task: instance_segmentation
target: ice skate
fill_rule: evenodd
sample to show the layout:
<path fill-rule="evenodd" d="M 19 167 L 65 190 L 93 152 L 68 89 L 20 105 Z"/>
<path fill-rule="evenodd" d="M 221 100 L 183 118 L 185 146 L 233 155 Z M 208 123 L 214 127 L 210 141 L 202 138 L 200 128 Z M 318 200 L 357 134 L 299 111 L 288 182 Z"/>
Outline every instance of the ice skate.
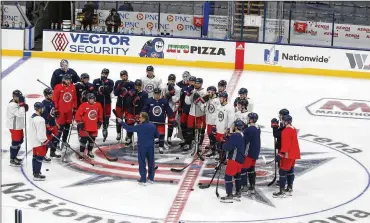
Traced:
<path fill-rule="evenodd" d="M 241 191 L 237 192 L 233 195 L 233 200 L 237 201 L 241 201 Z"/>
<path fill-rule="evenodd" d="M 226 195 L 228 196 L 221 197 L 220 202 L 225 203 L 233 203 L 233 195 L 231 194 Z"/>
<path fill-rule="evenodd" d="M 159 153 L 161 154 L 165 153 L 162 151 L 164 151 L 163 147 L 159 147 Z"/>
<path fill-rule="evenodd" d="M 53 152 L 55 151 L 51 151 L 50 154 L 50 158 L 56 159 L 60 159 L 61 157 L 61 155 L 56 152 L 58 151 Z"/>
<path fill-rule="evenodd" d="M 95 156 L 93 155 L 92 151 L 88 151 L 87 155 L 90 159 L 94 159 Z"/>
<path fill-rule="evenodd" d="M 45 181 L 46 179 L 46 177 L 40 173 L 37 173 L 33 174 L 33 180 L 36 181 Z"/>
<path fill-rule="evenodd" d="M 10 166 L 17 167 L 21 166 L 21 164 L 17 159 L 13 159 L 11 160 L 10 161 Z"/>
<path fill-rule="evenodd" d="M 273 193 L 273 198 L 285 198 L 285 193 L 282 191 L 277 192 Z"/>
<path fill-rule="evenodd" d="M 172 142 L 171 137 L 168 137 L 167 140 L 167 144 L 170 146 L 172 146 Z"/>
<path fill-rule="evenodd" d="M 44 156 L 43 161 L 43 162 L 48 163 L 52 162 L 51 161 L 51 160 L 48 156 Z"/>
<path fill-rule="evenodd" d="M 292 187 L 288 186 L 284 191 L 287 196 L 292 196 L 293 191 Z"/>
<path fill-rule="evenodd" d="M 117 135 L 116 140 L 119 141 L 121 140 L 121 133 L 117 133 Z"/>

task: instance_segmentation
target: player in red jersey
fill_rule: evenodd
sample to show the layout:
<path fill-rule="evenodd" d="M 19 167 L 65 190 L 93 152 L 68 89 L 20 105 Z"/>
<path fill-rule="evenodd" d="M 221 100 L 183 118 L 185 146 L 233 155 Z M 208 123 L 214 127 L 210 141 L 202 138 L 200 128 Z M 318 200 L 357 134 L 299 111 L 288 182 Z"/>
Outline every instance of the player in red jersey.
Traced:
<path fill-rule="evenodd" d="M 56 122 L 59 126 L 58 131 L 58 138 L 62 138 L 62 141 L 65 142 L 67 141 L 69 130 L 71 126 L 74 114 L 77 109 L 77 99 L 75 86 L 72 83 L 72 78 L 70 74 L 64 74 L 62 83 L 55 86 L 53 94 L 52 99 L 55 105 L 55 112 L 54 114 L 56 118 Z"/>
<path fill-rule="evenodd" d="M 92 160 L 94 157 L 92 151 L 94 144 L 96 138 L 98 134 L 98 130 L 101 126 L 103 122 L 103 111 L 102 107 L 100 103 L 96 102 L 96 98 L 93 93 L 89 93 L 87 97 L 88 101 L 81 104 L 77 111 L 76 116 L 76 121 L 78 125 L 80 140 L 80 158 L 81 160 L 87 144 L 88 153 L 87 154 Z"/>
<path fill-rule="evenodd" d="M 300 158 L 300 150 L 298 140 L 297 130 L 291 125 L 292 121 L 292 117 L 289 115 L 284 115 L 282 119 L 283 123 L 284 123 L 285 127 L 281 134 L 281 148 L 276 158 L 278 162 L 280 159 L 279 176 L 280 174 L 279 180 L 279 184 L 280 188 L 279 192 L 273 193 L 273 197 L 281 197 L 281 198 L 285 197 L 285 194 L 292 196 L 293 189 L 294 175 L 294 171 L 295 161 Z M 289 184 L 285 190 L 286 181 Z"/>

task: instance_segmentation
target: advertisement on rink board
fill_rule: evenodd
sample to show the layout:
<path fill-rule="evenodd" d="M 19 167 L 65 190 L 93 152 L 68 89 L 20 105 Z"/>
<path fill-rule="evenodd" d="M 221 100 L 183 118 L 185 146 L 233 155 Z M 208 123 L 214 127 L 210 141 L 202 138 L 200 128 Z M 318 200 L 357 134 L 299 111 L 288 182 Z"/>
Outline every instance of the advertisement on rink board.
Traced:
<path fill-rule="evenodd" d="M 4 24 L 8 24 L 9 26 L 9 28 L 19 28 L 21 24 L 24 29 L 25 25 L 25 22 L 21 14 L 18 9 L 15 5 L 1 5 L 0 16 L 1 19 L 4 19 Z M 22 12 L 26 12 L 26 10 L 25 6 L 21 6 L 21 9 L 24 11 Z M 2 14 L 4 11 L 4 15 Z"/>
<path fill-rule="evenodd" d="M 156 35 L 158 32 L 158 26 L 159 24 L 160 31 L 174 36 L 193 37 L 201 37 L 201 28 L 193 25 L 194 15 L 160 13 L 160 24 L 158 21 L 159 18 L 158 13 L 136 12 L 117 11 L 121 18 L 123 33 L 125 34 Z M 209 21 L 208 38 L 217 38 L 224 39 L 227 34 L 227 29 L 228 21 L 227 16 L 217 16 L 211 15 Z M 105 21 L 110 13 L 110 10 L 97 10 L 98 20 L 99 27 L 106 26 Z M 83 10 L 81 9 L 76 9 L 75 13 L 77 14 Z M 81 25 L 78 21 L 75 25 Z"/>
<path fill-rule="evenodd" d="M 100 33 L 83 33 L 71 32 L 43 31 L 43 51 L 48 52 L 83 53 L 84 54 L 97 54 L 139 57 L 162 58 L 175 59 L 187 61 L 210 61 L 234 63 L 235 55 L 235 42 L 214 41 L 173 38 L 166 38 L 150 36 L 151 37 L 123 35 L 119 35 Z"/>
<path fill-rule="evenodd" d="M 370 55 L 370 52 L 363 51 L 336 49 L 312 47 L 271 44 L 246 44 L 245 57 L 245 64 L 254 64 L 276 66 L 296 68 L 310 68 L 336 70 L 344 70 L 369 72 L 369 63 L 366 55 Z"/>

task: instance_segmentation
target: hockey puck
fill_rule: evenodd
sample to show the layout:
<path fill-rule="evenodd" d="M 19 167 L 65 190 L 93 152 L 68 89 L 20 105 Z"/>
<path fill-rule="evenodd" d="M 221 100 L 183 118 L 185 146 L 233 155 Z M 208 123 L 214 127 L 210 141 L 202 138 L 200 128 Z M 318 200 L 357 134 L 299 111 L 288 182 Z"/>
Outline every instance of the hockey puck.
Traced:
<path fill-rule="evenodd" d="M 179 159 L 179 157 L 176 157 L 176 159 Z"/>
<path fill-rule="evenodd" d="M 134 166 L 134 163 L 131 163 L 132 166 Z"/>
<path fill-rule="evenodd" d="M 46 171 L 49 171 L 49 169 L 46 169 Z"/>

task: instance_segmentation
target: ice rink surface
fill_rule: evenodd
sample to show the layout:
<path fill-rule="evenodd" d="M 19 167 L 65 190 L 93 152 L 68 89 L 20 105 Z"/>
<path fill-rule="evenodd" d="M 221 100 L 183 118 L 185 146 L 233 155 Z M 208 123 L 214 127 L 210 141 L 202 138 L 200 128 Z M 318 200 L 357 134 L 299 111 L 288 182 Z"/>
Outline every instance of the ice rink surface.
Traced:
<path fill-rule="evenodd" d="M 347 79 L 244 71 L 236 85 L 234 93 L 228 100 L 233 102 L 239 88 L 246 87 L 254 104 L 254 110 L 259 116 L 259 124 L 264 126 L 262 134 L 262 153 L 268 161 L 273 159 L 273 139 L 270 127 L 270 120 L 275 117 L 280 109 L 287 108 L 293 117 L 293 125 L 298 128 L 302 158 L 296 165 L 296 177 L 293 196 L 282 199 L 272 198 L 272 193 L 278 188 L 265 186 L 273 178 L 274 166 L 265 164 L 260 158 L 257 163 L 257 194 L 252 197 L 243 196 L 242 201 L 229 204 L 220 203 L 215 194 L 215 181 L 212 187 L 202 190 L 197 187 L 198 182 L 208 182 L 213 173 L 213 160 L 206 160 L 199 168 L 200 173 L 189 196 L 184 198 L 186 202 L 184 208 L 178 209 L 179 220 L 183 222 L 271 222 L 292 223 L 370 222 L 369 168 L 370 164 L 370 111 L 366 108 L 370 103 L 370 80 Z M 190 155 L 179 152 L 178 148 L 171 148 L 162 155 L 156 153 L 156 162 L 159 167 L 156 173 L 156 183 L 145 187 L 139 186 L 135 180 L 138 176 L 135 150 L 131 148 L 122 148 L 117 145 L 115 127 L 110 128 L 108 140 L 104 143 L 98 138 L 97 144 L 110 155 L 119 157 L 119 162 L 109 164 L 95 148 L 95 167 L 77 159 L 73 154 L 67 153 L 69 164 L 54 160 L 50 164 L 44 163 L 42 169 L 47 178 L 46 182 L 32 182 L 32 149 L 28 148 L 27 160 L 20 169 L 9 166 L 10 134 L 3 121 L 2 128 L 2 222 L 14 222 L 14 208 L 23 209 L 24 223 L 33 222 L 152 222 L 168 222 L 169 210 L 177 205 L 174 201 L 177 194 L 181 193 L 180 186 L 187 173 L 175 173 L 170 171 L 171 166 L 181 168 L 193 160 Z M 59 65 L 60 60 L 31 58 L 2 79 L 1 93 L 2 101 L 2 121 L 5 117 L 5 111 L 13 90 L 17 89 L 36 98 L 26 98 L 32 111 L 27 113 L 29 119 L 32 113 L 34 102 L 40 101 L 44 86 L 37 82 L 37 78 L 49 85 L 52 73 Z M 118 80 L 120 70 L 127 70 L 132 81 L 145 75 L 146 65 L 84 61 L 70 61 L 70 67 L 76 70 L 78 74 L 88 73 L 91 81 L 99 77 L 102 69 L 107 67 L 110 71 L 109 79 Z M 204 78 L 204 87 L 215 85 L 222 79 L 229 81 L 233 76 L 233 71 L 177 67 L 154 66 L 156 74 L 165 82 L 169 74 L 174 72 L 179 80 L 183 71 L 188 70 L 193 76 Z M 312 115 L 316 102 L 320 100 L 343 102 L 342 110 L 348 111 L 352 109 L 351 105 L 362 107 L 363 113 L 360 119 L 351 116 L 346 118 L 317 116 Z M 2 72 L 20 58 L 2 57 Z M 73 132 L 70 142 L 72 147 L 78 150 L 77 134 Z M 220 179 L 219 193 L 224 197 L 223 175 Z M 20 155 L 25 156 L 25 147 L 23 143 Z M 357 108 L 354 112 L 361 112 L 361 108 Z M 334 113 L 339 109 L 334 106 Z"/>

